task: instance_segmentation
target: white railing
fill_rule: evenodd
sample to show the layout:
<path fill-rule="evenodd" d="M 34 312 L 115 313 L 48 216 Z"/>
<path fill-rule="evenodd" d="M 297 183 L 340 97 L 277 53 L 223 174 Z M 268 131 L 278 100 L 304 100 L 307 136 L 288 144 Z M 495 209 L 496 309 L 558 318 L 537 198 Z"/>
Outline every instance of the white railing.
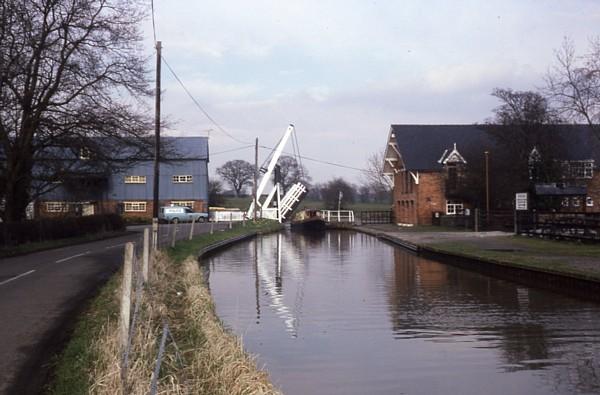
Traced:
<path fill-rule="evenodd" d="M 354 223 L 355 221 L 354 212 L 351 210 L 321 210 L 321 215 L 323 219 L 327 222 L 337 222 Z"/>
<path fill-rule="evenodd" d="M 225 210 L 221 211 L 210 211 L 210 220 L 213 222 L 230 222 L 228 221 L 236 222 L 243 221 L 245 213 L 244 211 L 232 210 Z"/>

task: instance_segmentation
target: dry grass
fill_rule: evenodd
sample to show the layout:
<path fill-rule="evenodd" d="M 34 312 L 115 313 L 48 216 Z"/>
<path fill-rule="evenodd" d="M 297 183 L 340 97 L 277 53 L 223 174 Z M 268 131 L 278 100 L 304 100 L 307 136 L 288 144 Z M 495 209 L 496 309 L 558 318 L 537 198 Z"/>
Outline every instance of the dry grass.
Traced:
<path fill-rule="evenodd" d="M 92 345 L 96 357 L 91 375 L 92 379 L 89 394 L 149 394 L 152 373 L 154 369 L 164 320 L 168 322 L 176 344 L 168 340 L 161 368 L 157 394 L 275 394 L 279 393 L 270 382 L 266 373 L 257 369 L 255 362 L 245 353 L 239 340 L 224 329 L 215 314 L 211 297 L 204 283 L 204 279 L 197 261 L 190 257 L 181 264 L 176 264 L 163 253 L 159 253 L 154 266 L 155 276 L 143 293 L 129 357 L 127 381 L 124 385 L 121 379 L 121 356 L 118 338 L 118 320 L 114 316 L 106 321 Z M 119 286 L 114 289 L 113 296 L 117 302 L 121 291 Z"/>

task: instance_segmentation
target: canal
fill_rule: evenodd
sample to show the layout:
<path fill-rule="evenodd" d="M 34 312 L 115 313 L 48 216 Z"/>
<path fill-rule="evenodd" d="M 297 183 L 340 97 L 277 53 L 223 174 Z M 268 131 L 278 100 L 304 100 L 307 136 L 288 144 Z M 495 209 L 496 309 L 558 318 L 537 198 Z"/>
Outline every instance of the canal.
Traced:
<path fill-rule="evenodd" d="M 231 330 L 242 338 L 246 350 L 256 355 L 259 366 L 267 369 L 273 382 L 288 394 L 600 394 L 600 305 L 486 276 L 420 257 L 368 235 L 347 231 L 329 231 L 320 235 L 305 235 L 287 232 L 262 236 L 239 244 L 206 258 L 210 286 L 218 315 Z"/>

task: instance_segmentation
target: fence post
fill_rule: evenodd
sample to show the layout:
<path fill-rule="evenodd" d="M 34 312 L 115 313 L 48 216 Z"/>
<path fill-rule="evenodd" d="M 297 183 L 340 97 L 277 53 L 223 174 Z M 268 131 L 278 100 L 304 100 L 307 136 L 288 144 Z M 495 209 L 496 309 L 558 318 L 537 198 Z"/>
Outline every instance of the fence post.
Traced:
<path fill-rule="evenodd" d="M 210 234 L 212 235 L 214 232 L 214 222 L 211 222 L 210 225 Z"/>
<path fill-rule="evenodd" d="M 518 223 L 518 213 L 516 209 L 514 211 L 514 233 L 518 235 L 519 234 Z"/>
<path fill-rule="evenodd" d="M 130 321 L 131 297 L 133 266 L 134 245 L 131 241 L 125 244 L 124 253 L 123 278 L 122 287 L 120 318 L 120 340 L 121 350 L 125 351 L 128 341 Z"/>
<path fill-rule="evenodd" d="M 189 240 L 192 240 L 194 231 L 194 227 L 196 218 L 194 217 L 192 220 L 189 236 Z"/>
<path fill-rule="evenodd" d="M 232 229 L 232 213 L 230 213 L 229 220 L 229 229 Z"/>
<path fill-rule="evenodd" d="M 143 235 L 142 270 L 143 282 L 146 283 L 148 282 L 148 277 L 149 257 L 149 248 L 150 250 L 149 242 L 150 244 L 149 237 L 149 229 L 145 227 Z"/>
<path fill-rule="evenodd" d="M 157 251 L 159 247 L 158 244 L 158 218 L 153 218 L 152 221 L 152 246 L 153 250 Z"/>
<path fill-rule="evenodd" d="M 176 236 L 178 224 L 178 220 L 176 223 L 174 220 L 173 225 L 172 235 L 171 246 L 172 248 L 175 247 L 176 240 Z"/>
<path fill-rule="evenodd" d="M 475 208 L 474 211 L 474 230 L 475 232 L 479 232 L 479 208 Z"/>

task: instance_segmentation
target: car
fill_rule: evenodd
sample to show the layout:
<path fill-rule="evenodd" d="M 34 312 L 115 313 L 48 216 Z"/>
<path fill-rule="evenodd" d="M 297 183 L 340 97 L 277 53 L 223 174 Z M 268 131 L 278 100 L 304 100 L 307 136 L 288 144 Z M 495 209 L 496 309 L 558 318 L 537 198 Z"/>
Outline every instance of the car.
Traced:
<path fill-rule="evenodd" d="M 180 206 L 169 206 L 167 207 L 161 207 L 159 211 L 159 220 L 166 222 L 190 222 L 194 220 L 197 222 L 204 222 L 208 220 L 208 213 L 203 213 L 195 212 L 188 207 Z"/>

